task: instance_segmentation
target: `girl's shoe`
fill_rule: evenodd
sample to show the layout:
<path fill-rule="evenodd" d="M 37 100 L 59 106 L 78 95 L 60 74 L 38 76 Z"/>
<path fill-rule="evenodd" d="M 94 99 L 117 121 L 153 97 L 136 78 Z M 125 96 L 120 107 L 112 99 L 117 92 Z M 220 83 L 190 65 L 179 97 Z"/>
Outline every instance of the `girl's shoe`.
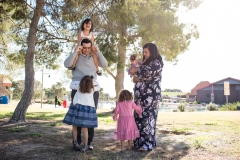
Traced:
<path fill-rule="evenodd" d="M 78 142 L 75 141 L 73 144 L 73 149 L 76 150 L 80 150 L 80 144 L 79 146 Z"/>
<path fill-rule="evenodd" d="M 89 148 L 88 149 L 88 145 L 86 145 L 82 147 L 81 151 L 82 153 L 86 152 Z"/>
<path fill-rule="evenodd" d="M 102 74 L 98 69 L 96 72 L 98 76 L 101 76 Z"/>

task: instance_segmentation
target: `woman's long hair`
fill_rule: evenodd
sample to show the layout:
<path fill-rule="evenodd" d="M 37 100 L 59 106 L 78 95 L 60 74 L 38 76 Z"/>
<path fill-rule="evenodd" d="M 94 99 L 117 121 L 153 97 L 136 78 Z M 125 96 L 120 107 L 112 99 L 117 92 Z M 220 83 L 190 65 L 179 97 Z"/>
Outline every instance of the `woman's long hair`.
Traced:
<path fill-rule="evenodd" d="M 150 53 L 150 57 L 145 61 L 145 57 L 143 54 L 143 63 L 144 61 L 143 65 L 147 65 L 151 62 L 157 59 L 157 61 L 158 59 L 161 65 L 162 68 L 164 65 L 163 60 L 162 62 L 162 57 L 159 52 L 156 45 L 152 43 L 148 43 L 144 45 L 143 48 L 144 50 L 144 48 L 148 48 L 148 49 Z"/>

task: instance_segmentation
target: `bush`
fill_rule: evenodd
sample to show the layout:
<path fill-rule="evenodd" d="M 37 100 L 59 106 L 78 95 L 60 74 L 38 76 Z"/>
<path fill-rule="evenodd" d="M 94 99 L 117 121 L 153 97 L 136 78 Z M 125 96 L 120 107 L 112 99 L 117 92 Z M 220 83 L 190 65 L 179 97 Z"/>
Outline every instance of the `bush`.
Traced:
<path fill-rule="evenodd" d="M 181 112 L 185 112 L 186 106 L 186 104 L 184 103 L 180 103 L 178 106 L 178 108 Z"/>
<path fill-rule="evenodd" d="M 212 111 L 217 111 L 218 109 L 218 105 L 214 103 L 210 102 L 207 106 L 206 104 L 207 110 Z"/>
<path fill-rule="evenodd" d="M 218 110 L 224 111 L 228 111 L 226 110 L 232 111 L 237 110 L 237 106 L 240 106 L 240 102 L 236 102 L 234 103 L 228 103 L 228 105 L 226 104 L 222 105 L 222 107 Z"/>
<path fill-rule="evenodd" d="M 193 104 L 198 104 L 198 102 L 196 101 L 194 101 Z"/>
<path fill-rule="evenodd" d="M 181 100 L 180 103 L 186 103 L 186 100 Z"/>

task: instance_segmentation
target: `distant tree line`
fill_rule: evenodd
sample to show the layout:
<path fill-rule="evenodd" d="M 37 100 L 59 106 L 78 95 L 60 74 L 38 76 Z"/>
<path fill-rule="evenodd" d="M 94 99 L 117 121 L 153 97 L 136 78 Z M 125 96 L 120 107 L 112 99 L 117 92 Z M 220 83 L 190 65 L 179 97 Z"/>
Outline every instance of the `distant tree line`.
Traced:
<path fill-rule="evenodd" d="M 183 92 L 179 89 L 166 89 L 162 92 Z"/>

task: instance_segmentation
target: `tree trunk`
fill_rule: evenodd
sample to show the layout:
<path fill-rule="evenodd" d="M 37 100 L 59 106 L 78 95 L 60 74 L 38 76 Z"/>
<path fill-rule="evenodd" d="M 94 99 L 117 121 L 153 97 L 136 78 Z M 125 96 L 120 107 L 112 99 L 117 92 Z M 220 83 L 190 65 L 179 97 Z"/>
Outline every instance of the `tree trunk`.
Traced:
<path fill-rule="evenodd" d="M 124 90 L 124 74 L 126 58 L 126 43 L 124 38 L 121 38 L 117 47 L 118 47 L 118 56 L 119 58 L 117 66 L 117 70 L 115 82 L 115 86 L 116 98 L 117 98 L 119 93 L 123 88 Z"/>
<path fill-rule="evenodd" d="M 44 0 L 36 0 L 36 6 L 31 22 L 29 30 L 28 38 L 27 39 L 28 47 L 25 59 L 25 86 L 24 90 L 23 95 L 14 112 L 12 117 L 10 118 L 9 122 L 13 123 L 16 122 L 25 122 L 26 120 L 26 112 L 28 108 L 28 107 L 31 103 L 31 100 L 34 93 L 34 78 L 35 74 L 34 69 L 34 58 L 35 50 L 36 36 L 38 23 L 40 18 L 44 3 Z"/>

